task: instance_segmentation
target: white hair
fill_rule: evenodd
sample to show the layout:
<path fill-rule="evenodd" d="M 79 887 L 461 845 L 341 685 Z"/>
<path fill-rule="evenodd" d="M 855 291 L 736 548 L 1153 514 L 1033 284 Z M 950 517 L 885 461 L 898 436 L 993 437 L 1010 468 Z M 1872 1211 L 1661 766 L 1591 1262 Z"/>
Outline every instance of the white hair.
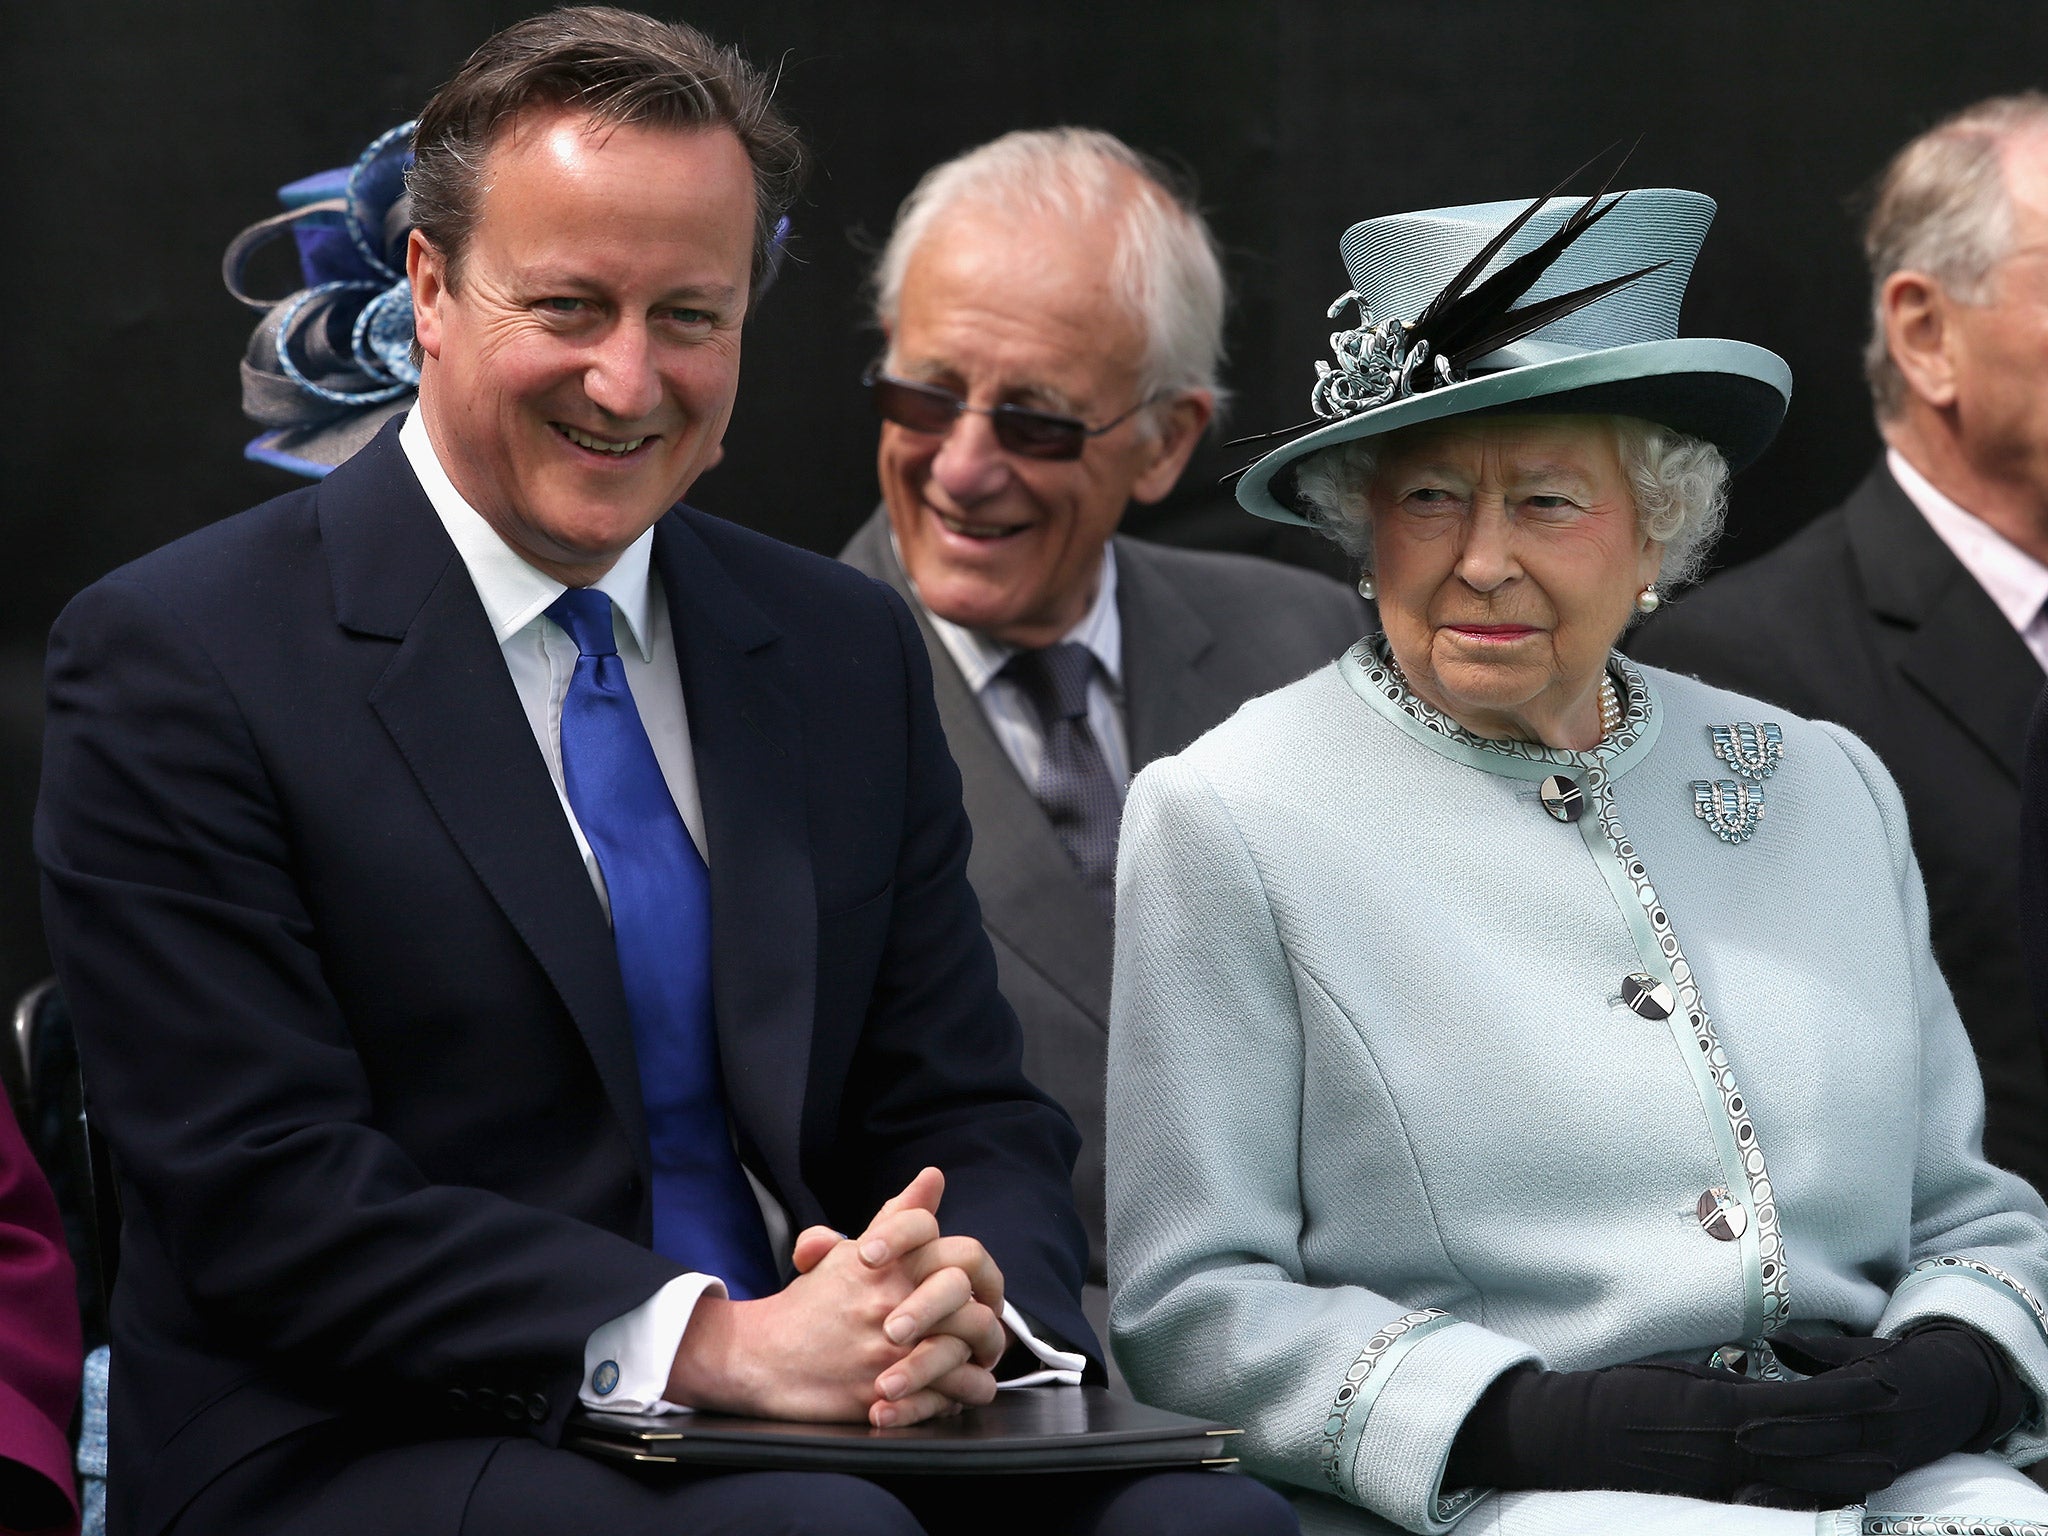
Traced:
<path fill-rule="evenodd" d="M 1610 416 L 1581 418 L 1607 424 L 1614 433 L 1620 461 L 1631 488 L 1639 528 L 1665 547 L 1659 585 L 1676 586 L 1698 578 L 1724 525 L 1730 472 L 1723 454 L 1711 444 L 1634 417 Z M 1333 446 L 1307 458 L 1296 471 L 1296 486 L 1310 522 L 1368 568 L 1373 555 L 1369 496 L 1386 438 L 1368 437 Z"/>
<path fill-rule="evenodd" d="M 1114 214 L 1120 222 L 1111 277 L 1111 291 L 1141 323 L 1145 341 L 1140 383 L 1145 398 L 1187 389 L 1212 392 L 1220 412 L 1225 396 L 1217 378 L 1223 359 L 1224 280 L 1215 240 L 1203 218 L 1166 168 L 1105 131 L 1065 127 L 1007 134 L 928 171 L 903 202 L 872 279 L 877 322 L 888 331 L 898 316 L 905 273 L 915 249 L 943 217 L 967 207 L 1073 223 Z"/>
<path fill-rule="evenodd" d="M 1990 269 L 2013 249 L 2013 210 L 2004 162 L 2006 147 L 2018 136 L 2048 132 L 2048 96 L 2031 91 L 1982 101 L 1960 111 L 1908 143 L 1894 157 L 1879 180 L 1862 238 L 1871 279 L 1871 331 L 1864 352 L 1864 370 L 1880 420 L 1896 417 L 1907 402 L 1907 386 L 1889 351 L 1883 302 L 1884 284 L 1896 272 L 1915 271 L 1935 279 L 1950 297 L 1967 305 L 1982 302 Z"/>

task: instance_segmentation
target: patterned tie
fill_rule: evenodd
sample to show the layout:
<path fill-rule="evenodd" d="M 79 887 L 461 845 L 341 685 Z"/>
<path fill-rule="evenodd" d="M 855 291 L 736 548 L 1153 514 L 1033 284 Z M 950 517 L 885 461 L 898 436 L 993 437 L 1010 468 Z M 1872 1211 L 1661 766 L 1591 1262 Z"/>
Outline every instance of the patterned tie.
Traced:
<path fill-rule="evenodd" d="M 577 644 L 580 654 L 561 712 L 561 750 L 568 798 L 603 875 L 635 1046 L 654 1172 L 654 1249 L 695 1271 L 721 1277 L 734 1299 L 751 1299 L 780 1289 L 760 1211 L 731 1143 L 724 1102 L 712 993 L 710 884 L 707 870 L 669 793 L 616 652 L 611 598 L 600 591 L 570 589 L 546 612 Z"/>
<path fill-rule="evenodd" d="M 1115 857 L 1121 810 L 1119 791 L 1087 722 L 1088 688 L 1095 664 L 1094 656 L 1082 643 L 1066 642 L 1042 649 L 1021 651 L 1007 661 L 1003 672 L 1021 687 L 1039 715 L 1046 743 L 1035 794 L 1085 882 L 1106 908 L 1113 906 Z"/>

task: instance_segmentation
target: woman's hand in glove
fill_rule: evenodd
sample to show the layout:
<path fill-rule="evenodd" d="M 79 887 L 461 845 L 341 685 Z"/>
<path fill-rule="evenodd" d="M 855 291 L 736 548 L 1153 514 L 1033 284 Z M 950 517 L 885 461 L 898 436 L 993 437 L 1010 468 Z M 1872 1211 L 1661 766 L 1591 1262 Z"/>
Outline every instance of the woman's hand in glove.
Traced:
<path fill-rule="evenodd" d="M 1857 1502 L 1912 1468 L 1959 1449 L 1980 1449 L 2006 1434 L 2024 1413 L 2027 1395 L 1996 1348 L 1961 1324 L 1926 1325 L 1897 1340 L 1837 1338 L 1772 1340 L 1785 1363 L 1813 1373 L 1808 1381 L 1755 1381 L 1729 1372 L 1679 1363 L 1640 1363 L 1582 1372 L 1511 1371 L 1495 1382 L 1469 1415 L 1452 1447 L 1444 1486 L 1489 1486 L 1510 1489 L 1622 1489 L 1719 1501 L 1821 1507 Z"/>
<path fill-rule="evenodd" d="M 1772 1341 L 1781 1362 L 1816 1379 L 1839 1381 L 1862 1378 L 1878 1381 L 1893 1389 L 1890 1403 L 1869 1415 L 1865 1425 L 1866 1444 L 1903 1473 L 1957 1451 L 1980 1452 L 2005 1437 L 2025 1416 L 2031 1396 L 1999 1348 L 1972 1327 L 1952 1321 L 1931 1321 L 1891 1339 L 1789 1336 Z M 1766 1428 L 1750 1437 L 1769 1444 L 1783 1432 Z"/>
<path fill-rule="evenodd" d="M 1507 1489 L 1620 1489 L 1728 1502 L 1755 1499 L 1769 1489 L 1800 1489 L 1808 1503 L 1851 1503 L 1894 1479 L 1896 1471 L 1866 1448 L 1863 1419 L 1893 1402 L 1894 1389 L 1866 1376 L 1791 1383 L 1754 1381 L 1727 1371 L 1680 1363 L 1632 1363 L 1594 1371 L 1548 1372 L 1525 1366 L 1501 1376 L 1473 1408 L 1452 1447 L 1444 1486 L 1489 1486 Z M 1758 1447 L 1745 1442 L 1759 1426 L 1773 1431 Z"/>

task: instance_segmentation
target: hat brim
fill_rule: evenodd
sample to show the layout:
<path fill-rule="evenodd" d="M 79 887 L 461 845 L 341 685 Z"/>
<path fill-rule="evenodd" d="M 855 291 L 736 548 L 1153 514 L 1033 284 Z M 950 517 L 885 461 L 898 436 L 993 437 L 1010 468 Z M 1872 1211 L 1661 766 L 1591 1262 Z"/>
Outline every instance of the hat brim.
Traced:
<path fill-rule="evenodd" d="M 319 480 L 364 447 L 387 421 L 411 408 L 417 395 L 409 393 L 329 422 L 308 426 L 279 428 L 260 435 L 245 446 L 244 458 Z"/>
<path fill-rule="evenodd" d="M 1236 498 L 1246 510 L 1275 521 L 1310 524 L 1294 505 L 1294 471 L 1301 460 L 1331 446 L 1457 416 L 1481 414 L 1608 414 L 1638 417 L 1716 445 L 1735 471 L 1756 460 L 1774 437 L 1789 405 L 1792 383 L 1789 366 L 1772 351 L 1747 343 L 1714 338 L 1681 338 L 1633 344 L 1479 376 L 1422 393 L 1333 422 L 1269 452 L 1240 477 Z"/>

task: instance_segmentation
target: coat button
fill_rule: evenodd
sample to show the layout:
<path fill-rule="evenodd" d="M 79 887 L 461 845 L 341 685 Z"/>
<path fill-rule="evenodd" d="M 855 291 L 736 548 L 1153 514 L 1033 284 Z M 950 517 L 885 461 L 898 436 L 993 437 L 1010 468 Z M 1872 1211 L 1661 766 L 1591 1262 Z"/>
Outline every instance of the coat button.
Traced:
<path fill-rule="evenodd" d="M 531 1393 L 526 1400 L 526 1412 L 529 1419 L 536 1423 L 544 1422 L 548 1416 L 549 1408 L 548 1399 L 541 1393 Z"/>
<path fill-rule="evenodd" d="M 1633 973 L 1622 978 L 1621 998 L 1627 1007 L 1644 1019 L 1658 1021 L 1668 1019 L 1675 1010 L 1676 1000 L 1669 986 L 1646 973 Z"/>
<path fill-rule="evenodd" d="M 1696 1215 L 1703 1229 L 1711 1236 L 1720 1241 L 1738 1240 L 1746 1230 L 1748 1223 L 1747 1209 L 1724 1188 L 1709 1189 L 1700 1196 L 1696 1206 Z"/>
<path fill-rule="evenodd" d="M 1546 812 L 1559 822 L 1570 823 L 1578 821 L 1584 810 L 1584 794 L 1578 780 L 1566 775 L 1553 775 L 1544 779 L 1539 786 L 1539 796 Z"/>

